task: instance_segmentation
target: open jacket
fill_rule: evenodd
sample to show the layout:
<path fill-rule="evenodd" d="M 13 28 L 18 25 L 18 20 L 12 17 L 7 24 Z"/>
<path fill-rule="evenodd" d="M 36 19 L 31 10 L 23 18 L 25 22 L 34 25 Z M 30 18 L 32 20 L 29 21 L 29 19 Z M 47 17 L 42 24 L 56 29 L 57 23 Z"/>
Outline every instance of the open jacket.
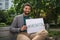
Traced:
<path fill-rule="evenodd" d="M 20 33 L 20 30 L 21 28 L 24 24 L 24 19 L 23 14 L 16 16 L 13 21 L 10 28 L 10 31 L 16 33 Z M 29 18 L 31 18 L 30 16 Z"/>

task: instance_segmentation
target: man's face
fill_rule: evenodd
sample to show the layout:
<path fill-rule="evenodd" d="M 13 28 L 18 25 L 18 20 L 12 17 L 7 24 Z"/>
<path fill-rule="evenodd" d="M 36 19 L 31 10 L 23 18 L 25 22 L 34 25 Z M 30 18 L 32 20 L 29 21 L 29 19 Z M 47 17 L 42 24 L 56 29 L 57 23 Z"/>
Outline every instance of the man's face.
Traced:
<path fill-rule="evenodd" d="M 25 6 L 24 9 L 23 9 L 25 14 L 28 15 L 30 13 L 31 9 L 31 7 L 29 6 Z"/>

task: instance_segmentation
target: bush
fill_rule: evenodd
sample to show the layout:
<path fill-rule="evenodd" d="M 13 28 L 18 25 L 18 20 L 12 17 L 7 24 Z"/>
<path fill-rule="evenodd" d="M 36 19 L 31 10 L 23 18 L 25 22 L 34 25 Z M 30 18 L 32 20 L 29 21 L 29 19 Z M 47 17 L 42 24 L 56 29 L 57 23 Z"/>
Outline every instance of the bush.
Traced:
<path fill-rule="evenodd" d="M 52 37 L 59 36 L 60 38 L 60 31 L 49 31 L 49 36 L 54 36 Z"/>
<path fill-rule="evenodd" d="M 0 10 L 0 23 L 4 23 L 7 22 L 8 14 L 6 11 L 2 10 Z"/>
<path fill-rule="evenodd" d="M 8 26 L 4 23 L 0 23 L 0 27 L 5 27 Z"/>
<path fill-rule="evenodd" d="M 13 21 L 13 17 L 9 17 L 6 23 L 7 25 L 11 25 L 12 21 Z"/>

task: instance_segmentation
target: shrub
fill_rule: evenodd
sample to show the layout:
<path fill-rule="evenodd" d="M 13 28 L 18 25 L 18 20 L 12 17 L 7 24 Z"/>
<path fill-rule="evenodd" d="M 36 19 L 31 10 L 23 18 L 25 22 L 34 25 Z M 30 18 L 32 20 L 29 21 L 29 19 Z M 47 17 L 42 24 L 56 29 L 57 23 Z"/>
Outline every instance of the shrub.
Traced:
<path fill-rule="evenodd" d="M 8 26 L 4 23 L 0 23 L 0 27 L 5 27 Z"/>
<path fill-rule="evenodd" d="M 60 31 L 49 31 L 49 36 L 54 36 L 52 37 L 59 36 L 60 36 Z"/>
<path fill-rule="evenodd" d="M 0 23 L 4 23 L 7 22 L 8 14 L 6 11 L 2 10 L 0 10 Z"/>
<path fill-rule="evenodd" d="M 7 25 L 11 25 L 12 21 L 13 21 L 13 17 L 9 17 L 6 23 Z"/>

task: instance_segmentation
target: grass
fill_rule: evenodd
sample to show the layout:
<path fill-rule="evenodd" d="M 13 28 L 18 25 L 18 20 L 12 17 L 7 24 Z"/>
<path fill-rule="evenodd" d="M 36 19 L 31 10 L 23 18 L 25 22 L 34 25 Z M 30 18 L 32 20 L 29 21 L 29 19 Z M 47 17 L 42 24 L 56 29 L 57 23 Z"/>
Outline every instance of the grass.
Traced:
<path fill-rule="evenodd" d="M 8 26 L 4 23 L 0 23 L 0 27 L 6 27 Z"/>
<path fill-rule="evenodd" d="M 53 36 L 53 37 L 57 36 L 60 37 L 60 31 L 49 31 L 49 36 Z"/>

